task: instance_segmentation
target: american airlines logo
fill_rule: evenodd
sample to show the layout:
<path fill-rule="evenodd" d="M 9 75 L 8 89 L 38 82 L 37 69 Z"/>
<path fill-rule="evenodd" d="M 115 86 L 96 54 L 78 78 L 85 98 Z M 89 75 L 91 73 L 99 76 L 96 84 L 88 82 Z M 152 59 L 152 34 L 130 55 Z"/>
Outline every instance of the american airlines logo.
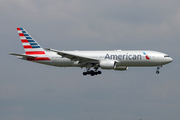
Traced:
<path fill-rule="evenodd" d="M 150 60 L 149 56 L 144 52 L 143 53 L 148 61 L 149 60 Z"/>
<path fill-rule="evenodd" d="M 118 60 L 141 60 L 142 56 L 143 55 L 137 54 L 139 55 L 134 54 L 130 54 L 126 53 L 128 54 L 125 54 L 121 55 L 123 54 L 115 55 L 117 54 L 112 55 L 106 54 L 105 59 Z M 144 51 L 143 54 L 144 54 L 146 59 L 149 60 L 150 60 L 150 58 Z"/>
<path fill-rule="evenodd" d="M 112 55 L 106 54 L 105 59 L 119 60 L 141 60 L 142 56 L 141 55 L 131 54 L 126 53 L 128 54 L 125 54 L 121 55 L 123 54 L 115 55 L 117 54 Z"/>

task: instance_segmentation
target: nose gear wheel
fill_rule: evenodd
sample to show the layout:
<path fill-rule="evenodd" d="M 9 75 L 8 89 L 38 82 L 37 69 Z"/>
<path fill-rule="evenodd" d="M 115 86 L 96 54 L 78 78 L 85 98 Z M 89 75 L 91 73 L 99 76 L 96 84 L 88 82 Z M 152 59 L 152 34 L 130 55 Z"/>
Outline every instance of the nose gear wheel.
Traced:
<path fill-rule="evenodd" d="M 162 65 L 158 66 L 157 67 L 156 75 L 157 74 L 161 73 L 159 71 L 159 70 L 162 66 Z"/>

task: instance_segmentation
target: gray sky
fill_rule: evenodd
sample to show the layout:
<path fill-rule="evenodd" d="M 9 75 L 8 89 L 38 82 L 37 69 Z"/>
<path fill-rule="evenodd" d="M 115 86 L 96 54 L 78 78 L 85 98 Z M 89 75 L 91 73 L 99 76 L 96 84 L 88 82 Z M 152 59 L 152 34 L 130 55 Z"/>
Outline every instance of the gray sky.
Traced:
<path fill-rule="evenodd" d="M 180 59 L 179 55 L 180 47 L 180 0 L 135 0 L 106 0 L 102 1 L 98 0 L 0 0 L 0 34 L 0 52 L 1 56 L 0 69 L 0 119 L 3 120 L 140 120 L 180 120 L 180 84 L 179 75 L 180 65 L 179 63 Z M 8 52 L 23 53 L 24 51 L 16 30 L 17 27 L 24 27 L 36 40 L 42 47 L 48 47 L 60 50 L 112 50 L 116 49 L 131 50 L 153 50 L 163 52 L 169 54 L 174 60 L 173 62 L 160 69 L 160 75 L 155 75 L 156 67 L 144 68 L 129 68 L 126 72 L 102 70 L 103 74 L 95 77 L 87 76 L 83 76 L 82 73 L 85 69 L 75 68 L 62 68 L 47 66 L 17 59 L 16 57 L 7 55 Z"/>

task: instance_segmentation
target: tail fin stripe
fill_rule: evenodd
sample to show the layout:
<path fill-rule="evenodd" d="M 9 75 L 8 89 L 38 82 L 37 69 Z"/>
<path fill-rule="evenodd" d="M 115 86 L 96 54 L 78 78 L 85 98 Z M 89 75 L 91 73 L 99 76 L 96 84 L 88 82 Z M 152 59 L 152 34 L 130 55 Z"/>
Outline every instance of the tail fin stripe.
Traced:
<path fill-rule="evenodd" d="M 42 48 L 39 46 L 30 46 L 33 48 Z"/>
<path fill-rule="evenodd" d="M 25 45 L 31 45 L 28 43 L 22 43 L 23 47 Z"/>
<path fill-rule="evenodd" d="M 26 39 L 26 37 L 22 36 L 24 37 L 20 37 L 20 39 Z"/>
<path fill-rule="evenodd" d="M 23 30 L 23 28 L 17 28 L 17 30 Z"/>
<path fill-rule="evenodd" d="M 28 33 L 25 31 L 18 31 L 18 33 Z"/>
<path fill-rule="evenodd" d="M 35 41 L 33 40 L 21 39 L 22 42 L 30 42 L 35 43 Z"/>
<path fill-rule="evenodd" d="M 19 33 L 19 36 L 21 37 L 24 36 L 22 37 L 26 36 L 22 33 Z"/>
<path fill-rule="evenodd" d="M 24 47 L 23 45 L 24 49 L 31 48 L 32 50 L 32 46 L 30 45 L 24 45 Z"/>
<path fill-rule="evenodd" d="M 28 42 L 36 42 L 33 40 L 28 40 Z"/>
<path fill-rule="evenodd" d="M 26 55 L 30 55 L 39 54 L 45 54 L 45 52 L 43 51 L 26 51 Z"/>
<path fill-rule="evenodd" d="M 30 42 L 26 39 L 21 39 L 22 44 L 23 43 L 26 42 Z"/>
<path fill-rule="evenodd" d="M 50 60 L 48 57 L 38 57 L 36 58 L 27 58 L 27 60 L 34 61 L 41 60 L 39 61 Z"/>
<path fill-rule="evenodd" d="M 27 49 L 28 47 L 28 49 L 37 48 L 42 48 L 39 46 L 35 46 L 27 45 L 22 46 L 25 48 L 23 49 Z"/>
<path fill-rule="evenodd" d="M 21 37 L 24 36 L 22 37 L 26 36 L 30 36 L 27 34 L 19 33 L 19 36 Z"/>
<path fill-rule="evenodd" d="M 22 44 L 23 43 L 26 42 L 35 43 L 35 41 L 33 40 L 21 39 Z"/>
<path fill-rule="evenodd" d="M 24 36 L 30 36 L 28 34 L 24 34 Z"/>
<path fill-rule="evenodd" d="M 26 37 L 26 39 L 33 39 L 30 37 Z"/>
<path fill-rule="evenodd" d="M 30 43 L 30 45 L 39 45 L 36 43 Z"/>
<path fill-rule="evenodd" d="M 42 48 L 35 48 L 31 49 L 26 49 L 24 50 L 28 52 L 29 51 L 42 51 Z"/>

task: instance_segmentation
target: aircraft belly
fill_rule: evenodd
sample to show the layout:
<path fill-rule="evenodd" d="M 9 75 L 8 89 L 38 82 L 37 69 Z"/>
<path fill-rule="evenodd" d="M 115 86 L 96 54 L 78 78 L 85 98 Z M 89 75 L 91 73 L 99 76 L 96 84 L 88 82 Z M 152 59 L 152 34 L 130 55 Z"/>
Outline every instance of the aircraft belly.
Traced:
<path fill-rule="evenodd" d="M 42 64 L 49 65 L 55 66 L 54 65 L 52 62 L 53 61 L 31 61 L 34 62 Z"/>

